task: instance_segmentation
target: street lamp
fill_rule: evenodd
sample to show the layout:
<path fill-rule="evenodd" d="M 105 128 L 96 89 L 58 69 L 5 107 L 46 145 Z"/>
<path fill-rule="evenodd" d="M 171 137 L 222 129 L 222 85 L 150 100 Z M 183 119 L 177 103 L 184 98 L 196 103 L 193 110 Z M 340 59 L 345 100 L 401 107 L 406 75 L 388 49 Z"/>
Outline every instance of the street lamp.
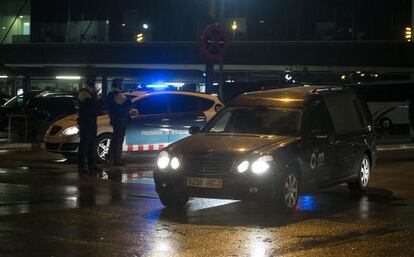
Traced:
<path fill-rule="evenodd" d="M 238 25 L 237 21 L 234 20 L 232 23 L 232 26 L 231 27 L 233 31 L 236 31 L 238 29 Z"/>
<path fill-rule="evenodd" d="M 143 33 L 138 33 L 136 36 L 136 42 L 139 43 L 143 42 L 144 38 L 144 37 Z"/>
<path fill-rule="evenodd" d="M 145 30 L 149 29 L 149 25 L 146 23 L 145 22 L 142 26 L 144 30 L 145 28 Z"/>
<path fill-rule="evenodd" d="M 405 40 L 409 42 L 411 42 L 412 38 L 412 31 L 411 27 L 406 27 L 405 30 L 404 37 L 405 35 Z"/>
<path fill-rule="evenodd" d="M 232 35 L 233 40 L 235 40 L 236 31 L 238 30 L 239 26 L 236 20 L 235 19 L 232 23 L 231 28 L 233 32 Z"/>

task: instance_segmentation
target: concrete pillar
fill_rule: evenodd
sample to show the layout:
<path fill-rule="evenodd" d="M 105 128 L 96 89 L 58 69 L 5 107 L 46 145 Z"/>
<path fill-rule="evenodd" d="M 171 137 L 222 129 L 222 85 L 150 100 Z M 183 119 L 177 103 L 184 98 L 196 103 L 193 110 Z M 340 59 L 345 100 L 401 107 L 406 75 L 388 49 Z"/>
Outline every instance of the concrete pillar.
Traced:
<path fill-rule="evenodd" d="M 102 76 L 102 97 L 105 98 L 107 96 L 108 92 L 108 81 L 107 76 Z"/>
<path fill-rule="evenodd" d="M 411 9 L 412 10 L 411 13 L 411 28 L 413 32 L 414 26 L 414 0 L 412 0 L 411 3 L 412 4 Z"/>
<path fill-rule="evenodd" d="M 205 75 L 206 73 L 205 82 L 205 87 L 206 91 L 205 93 L 211 94 L 215 90 L 213 90 L 214 72 L 214 64 L 210 62 L 209 61 L 206 65 Z"/>
<path fill-rule="evenodd" d="M 23 92 L 26 93 L 30 91 L 31 78 L 29 76 L 25 76 L 23 79 Z"/>

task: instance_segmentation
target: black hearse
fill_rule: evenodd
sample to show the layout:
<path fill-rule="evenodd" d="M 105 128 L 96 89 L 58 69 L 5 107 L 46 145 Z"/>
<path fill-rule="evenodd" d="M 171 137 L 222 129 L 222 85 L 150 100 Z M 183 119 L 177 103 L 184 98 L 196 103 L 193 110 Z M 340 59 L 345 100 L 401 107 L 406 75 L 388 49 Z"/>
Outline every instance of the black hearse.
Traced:
<path fill-rule="evenodd" d="M 169 146 L 158 155 L 156 168 L 154 172 L 155 185 L 161 201 L 166 207 L 183 207 L 191 197 L 237 199 L 272 199 L 280 203 L 281 210 L 294 210 L 301 193 L 342 183 L 347 183 L 351 191 L 361 193 L 365 191 L 376 160 L 376 148 L 372 120 L 367 106 L 351 88 L 304 86 L 291 88 L 247 93 L 236 98 L 223 110 L 210 120 L 202 130 L 194 127 L 189 129 L 193 135 Z"/>

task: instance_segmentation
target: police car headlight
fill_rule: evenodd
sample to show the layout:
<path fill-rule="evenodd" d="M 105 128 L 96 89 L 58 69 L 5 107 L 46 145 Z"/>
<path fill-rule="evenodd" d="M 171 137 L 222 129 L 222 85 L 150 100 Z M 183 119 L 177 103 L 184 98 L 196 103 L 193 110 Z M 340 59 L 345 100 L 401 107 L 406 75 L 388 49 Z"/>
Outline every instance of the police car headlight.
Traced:
<path fill-rule="evenodd" d="M 247 171 L 249 167 L 250 164 L 249 161 L 245 160 L 246 161 L 243 161 L 238 165 L 237 170 L 239 173 L 243 173 Z"/>
<path fill-rule="evenodd" d="M 177 170 L 180 166 L 181 164 L 178 158 L 177 157 L 173 157 L 171 160 L 170 165 L 173 170 Z"/>
<path fill-rule="evenodd" d="M 168 153 L 165 151 L 163 151 L 159 153 L 157 160 L 157 165 L 159 169 L 163 169 L 167 168 L 170 162 L 170 158 Z"/>
<path fill-rule="evenodd" d="M 253 163 L 251 167 L 252 172 L 259 175 L 265 173 L 270 168 L 270 164 L 273 160 L 273 157 L 270 155 L 266 155 L 261 157 L 254 162 Z"/>
<path fill-rule="evenodd" d="M 66 129 L 62 131 L 62 135 L 69 136 L 75 135 L 79 133 L 79 128 L 75 126 L 71 126 L 73 127 L 66 128 Z"/>

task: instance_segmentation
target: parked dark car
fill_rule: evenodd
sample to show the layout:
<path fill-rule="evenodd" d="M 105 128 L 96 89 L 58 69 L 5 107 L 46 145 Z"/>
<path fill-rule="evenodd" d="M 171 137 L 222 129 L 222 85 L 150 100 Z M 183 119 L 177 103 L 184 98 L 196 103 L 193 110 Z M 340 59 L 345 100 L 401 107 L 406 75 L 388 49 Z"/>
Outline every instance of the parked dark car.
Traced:
<path fill-rule="evenodd" d="M 27 93 L 16 96 L 13 97 L 0 107 L 0 129 L 3 129 L 8 126 L 8 118 L 10 114 L 24 114 L 24 108 L 30 98 L 31 99 L 42 92 L 40 91 L 33 91 Z"/>
<path fill-rule="evenodd" d="M 155 186 L 161 201 L 166 207 L 183 207 L 190 197 L 222 198 L 231 199 L 271 199 L 279 203 L 280 208 L 289 212 L 295 208 L 301 193 L 342 183 L 347 183 L 351 191 L 363 193 L 368 185 L 369 179 L 376 162 L 376 145 L 372 120 L 367 106 L 352 89 L 344 89 L 340 87 L 319 87 L 313 86 L 255 92 L 244 94 L 234 99 L 226 108 L 211 119 L 201 131 L 175 143 L 167 147 L 158 155 L 156 168 L 154 172 Z M 197 132 L 198 128 L 190 128 L 191 133 Z"/>
<path fill-rule="evenodd" d="M 8 126 L 8 121 L 9 115 L 18 114 L 26 115 L 28 117 L 29 125 L 29 134 L 32 136 L 43 135 L 49 125 L 55 121 L 69 115 L 76 113 L 78 108 L 78 102 L 76 96 L 71 93 L 61 92 L 44 92 L 34 91 L 22 95 L 16 96 L 11 99 L 0 108 L 0 114 L 1 126 L 4 127 Z M 18 119 L 13 124 L 13 128 L 20 131 L 24 129 L 24 123 L 22 119 Z"/>

